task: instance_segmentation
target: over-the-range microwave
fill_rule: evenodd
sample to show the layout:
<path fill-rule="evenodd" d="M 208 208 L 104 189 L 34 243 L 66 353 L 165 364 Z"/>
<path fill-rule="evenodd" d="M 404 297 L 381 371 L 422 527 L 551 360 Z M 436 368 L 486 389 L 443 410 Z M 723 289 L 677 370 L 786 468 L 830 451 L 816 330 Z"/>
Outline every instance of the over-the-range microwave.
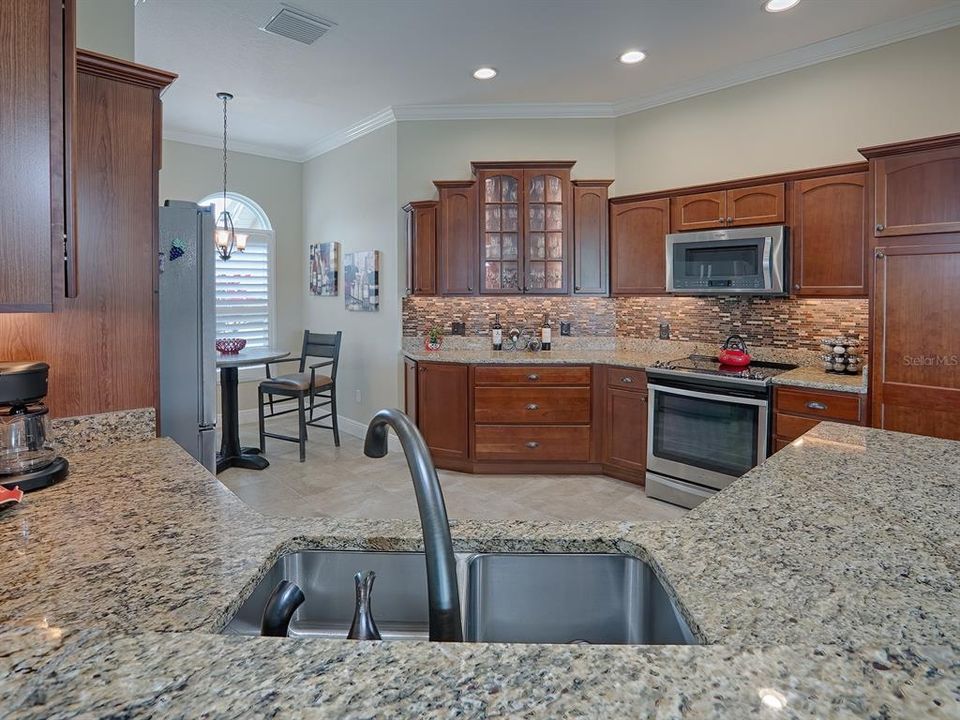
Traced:
<path fill-rule="evenodd" d="M 785 281 L 788 261 L 787 232 L 783 225 L 761 227 L 724 229 L 696 232 L 674 233 L 666 236 L 666 282 L 668 292 L 683 294 L 786 294 Z"/>

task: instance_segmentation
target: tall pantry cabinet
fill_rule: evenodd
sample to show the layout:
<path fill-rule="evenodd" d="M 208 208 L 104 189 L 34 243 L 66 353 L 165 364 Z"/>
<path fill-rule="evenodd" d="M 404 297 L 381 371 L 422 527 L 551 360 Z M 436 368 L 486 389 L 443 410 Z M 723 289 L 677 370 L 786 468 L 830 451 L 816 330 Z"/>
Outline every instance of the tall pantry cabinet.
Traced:
<path fill-rule="evenodd" d="M 870 160 L 870 215 L 872 223 L 873 284 L 871 290 L 870 382 L 871 386 L 871 425 L 886 429 L 960 440 L 960 316 L 960 134 L 862 149 L 861 153 Z"/>

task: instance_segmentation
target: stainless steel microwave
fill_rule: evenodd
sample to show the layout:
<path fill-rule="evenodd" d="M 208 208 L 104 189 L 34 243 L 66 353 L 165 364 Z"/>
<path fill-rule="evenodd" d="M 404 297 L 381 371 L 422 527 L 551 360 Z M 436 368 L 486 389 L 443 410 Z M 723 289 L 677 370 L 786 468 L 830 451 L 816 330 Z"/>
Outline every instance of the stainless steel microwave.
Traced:
<path fill-rule="evenodd" d="M 784 286 L 787 270 L 787 233 L 784 225 L 759 227 L 723 229 L 670 234 L 666 236 L 666 283 L 668 292 L 683 294 L 785 294 L 789 291 Z"/>

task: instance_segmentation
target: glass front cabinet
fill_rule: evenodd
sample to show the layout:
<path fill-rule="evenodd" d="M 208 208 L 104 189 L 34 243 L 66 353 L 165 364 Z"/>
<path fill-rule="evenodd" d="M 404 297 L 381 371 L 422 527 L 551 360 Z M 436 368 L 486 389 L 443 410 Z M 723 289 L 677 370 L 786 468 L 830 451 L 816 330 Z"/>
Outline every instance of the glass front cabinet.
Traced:
<path fill-rule="evenodd" d="M 485 294 L 568 294 L 570 287 L 571 265 L 571 206 L 570 172 L 573 162 L 548 163 L 473 163 L 473 170 L 479 181 L 481 254 L 481 292 Z"/>

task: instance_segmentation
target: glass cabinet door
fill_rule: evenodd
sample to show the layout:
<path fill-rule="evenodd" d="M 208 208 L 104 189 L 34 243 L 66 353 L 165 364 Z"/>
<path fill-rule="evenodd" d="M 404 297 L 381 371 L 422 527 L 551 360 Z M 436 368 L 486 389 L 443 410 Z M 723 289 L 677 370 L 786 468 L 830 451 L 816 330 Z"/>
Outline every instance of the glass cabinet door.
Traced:
<path fill-rule="evenodd" d="M 480 190 L 483 203 L 482 223 L 482 291 L 486 293 L 517 293 L 521 291 L 521 218 L 520 214 L 522 181 L 522 174 L 504 171 L 503 173 L 484 173 Z"/>
<path fill-rule="evenodd" d="M 567 217 L 565 212 L 568 178 L 568 173 L 558 174 L 533 169 L 525 171 L 525 188 L 524 207 L 525 211 L 524 278 L 525 291 L 538 294 L 563 293 L 567 292 Z"/>

